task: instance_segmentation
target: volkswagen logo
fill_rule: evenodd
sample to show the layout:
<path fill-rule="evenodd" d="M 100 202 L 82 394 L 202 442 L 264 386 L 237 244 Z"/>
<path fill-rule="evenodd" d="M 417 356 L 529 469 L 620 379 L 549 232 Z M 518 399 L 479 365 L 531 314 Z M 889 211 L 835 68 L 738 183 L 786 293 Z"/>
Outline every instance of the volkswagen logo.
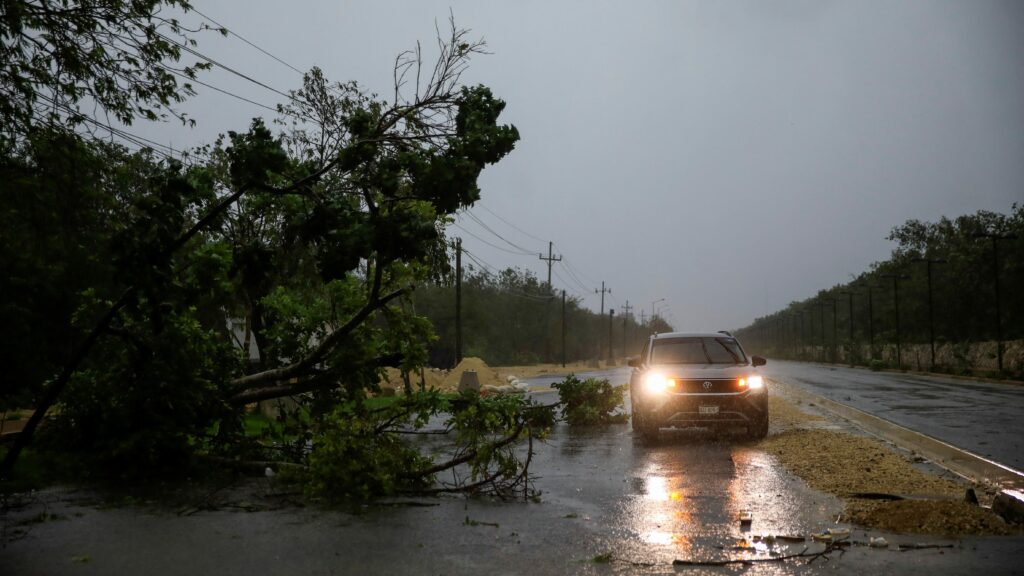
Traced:
<path fill-rule="evenodd" d="M 713 387 L 713 383 L 709 381 L 704 381 L 703 383 L 703 387 L 705 390 L 709 390 Z"/>

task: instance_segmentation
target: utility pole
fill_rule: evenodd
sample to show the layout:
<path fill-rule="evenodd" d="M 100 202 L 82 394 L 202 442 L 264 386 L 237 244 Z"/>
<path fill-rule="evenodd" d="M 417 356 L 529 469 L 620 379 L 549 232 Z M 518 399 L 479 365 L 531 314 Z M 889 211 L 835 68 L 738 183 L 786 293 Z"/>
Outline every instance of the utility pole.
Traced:
<path fill-rule="evenodd" d="M 456 311 L 455 318 L 456 348 L 455 361 L 456 367 L 462 360 L 462 337 L 461 314 L 461 294 L 462 272 L 462 242 L 461 238 L 456 238 Z"/>
<path fill-rule="evenodd" d="M 628 299 L 623 307 L 624 311 L 623 316 L 623 352 L 624 356 L 629 356 L 628 351 L 627 324 L 628 318 L 630 317 L 630 313 L 633 308 L 629 303 Z"/>
<path fill-rule="evenodd" d="M 611 289 L 609 288 L 606 289 L 604 280 L 602 283 L 600 290 L 595 289 L 595 294 L 600 293 L 601 297 L 601 305 L 599 314 L 599 318 L 603 318 L 604 314 L 604 297 L 605 293 L 611 293 Z M 601 356 L 601 347 L 599 342 L 596 356 Z"/>
<path fill-rule="evenodd" d="M 610 288 L 605 289 L 605 283 L 606 282 L 602 281 L 602 285 L 600 290 L 595 289 L 595 294 L 600 293 L 601 295 L 601 305 L 599 317 L 604 315 L 604 293 L 612 293 Z"/>
<path fill-rule="evenodd" d="M 561 364 L 564 369 L 566 362 L 566 291 L 562 289 L 562 311 L 561 334 Z"/>
<path fill-rule="evenodd" d="M 553 262 L 559 261 L 563 260 L 561 255 L 554 257 L 552 252 L 553 248 L 553 242 L 549 242 L 549 252 L 548 257 L 544 258 L 543 254 L 538 253 L 539 259 L 546 261 L 548 270 L 547 275 L 547 284 L 550 291 L 551 285 L 551 280 L 552 266 Z"/>
<path fill-rule="evenodd" d="M 931 371 L 935 371 L 935 342 L 933 312 L 932 281 L 932 265 L 946 263 L 946 260 L 942 259 L 914 258 L 912 262 L 925 262 L 927 271 L 927 290 L 928 318 L 930 347 Z"/>
<path fill-rule="evenodd" d="M 998 244 L 998 240 L 1014 240 L 1019 237 L 1015 234 L 976 233 L 971 236 L 974 238 L 991 238 L 993 246 L 993 263 L 994 279 L 995 299 L 996 331 L 998 368 L 1001 373 L 1003 369 L 1003 356 L 1000 301 L 999 273 Z"/>
<path fill-rule="evenodd" d="M 608 353 L 606 361 L 610 363 L 614 361 L 613 346 L 613 323 L 614 309 L 609 309 L 608 324 Z"/>

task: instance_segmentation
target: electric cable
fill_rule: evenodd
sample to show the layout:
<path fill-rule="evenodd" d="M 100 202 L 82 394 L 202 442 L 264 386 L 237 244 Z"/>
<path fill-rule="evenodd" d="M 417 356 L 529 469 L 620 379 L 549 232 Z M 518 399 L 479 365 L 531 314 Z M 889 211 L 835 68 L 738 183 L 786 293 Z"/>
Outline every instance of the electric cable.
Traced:
<path fill-rule="evenodd" d="M 304 72 L 247 39 L 228 27 L 220 23 L 197 9 L 192 5 L 190 9 L 213 24 L 225 30 L 232 35 L 283 65 L 303 76 Z"/>

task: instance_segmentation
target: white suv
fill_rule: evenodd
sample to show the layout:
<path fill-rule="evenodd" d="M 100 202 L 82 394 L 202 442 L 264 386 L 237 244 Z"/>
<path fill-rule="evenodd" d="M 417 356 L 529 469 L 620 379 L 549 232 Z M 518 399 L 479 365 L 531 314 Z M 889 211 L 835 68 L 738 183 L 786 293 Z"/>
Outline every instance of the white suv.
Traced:
<path fill-rule="evenodd" d="M 737 340 L 728 333 L 673 333 L 651 335 L 640 357 L 629 359 L 629 365 L 634 368 L 630 380 L 633 430 L 646 437 L 656 437 L 662 427 L 719 427 L 745 426 L 749 438 L 762 438 L 767 435 L 769 422 L 767 384 L 756 368 L 765 364 L 766 359 L 756 356 L 748 358 Z"/>

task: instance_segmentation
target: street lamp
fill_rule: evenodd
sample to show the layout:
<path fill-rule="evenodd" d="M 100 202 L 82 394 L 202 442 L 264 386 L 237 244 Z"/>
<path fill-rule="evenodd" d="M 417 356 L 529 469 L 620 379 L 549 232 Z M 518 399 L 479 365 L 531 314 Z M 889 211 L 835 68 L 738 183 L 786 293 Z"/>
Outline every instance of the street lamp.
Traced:
<path fill-rule="evenodd" d="M 666 298 L 660 298 L 660 299 L 652 301 L 651 304 L 651 326 L 653 329 L 653 323 L 654 317 L 656 313 L 655 306 L 657 303 L 662 302 L 666 300 Z"/>
<path fill-rule="evenodd" d="M 948 262 L 944 259 L 915 258 L 911 261 L 917 263 L 922 262 L 926 263 L 927 271 L 927 293 L 929 336 L 930 344 L 931 366 L 931 371 L 935 371 L 935 341 L 934 330 L 933 309 L 932 286 L 932 264 L 943 264 Z"/>
<path fill-rule="evenodd" d="M 998 240 L 1015 240 L 1019 237 L 1015 234 L 999 234 L 986 232 L 972 234 L 972 237 L 977 239 L 984 238 L 991 238 L 993 247 L 993 265 L 995 285 L 995 301 L 997 349 L 998 368 L 1001 373 L 1003 369 L 1003 361 L 1001 321 L 999 280 Z"/>
<path fill-rule="evenodd" d="M 909 276 L 902 274 L 883 274 L 882 277 L 893 279 L 894 293 L 895 330 L 895 338 L 897 358 L 897 368 L 902 370 L 901 355 L 900 328 L 899 320 L 898 291 L 898 282 L 902 279 L 908 279 Z"/>

